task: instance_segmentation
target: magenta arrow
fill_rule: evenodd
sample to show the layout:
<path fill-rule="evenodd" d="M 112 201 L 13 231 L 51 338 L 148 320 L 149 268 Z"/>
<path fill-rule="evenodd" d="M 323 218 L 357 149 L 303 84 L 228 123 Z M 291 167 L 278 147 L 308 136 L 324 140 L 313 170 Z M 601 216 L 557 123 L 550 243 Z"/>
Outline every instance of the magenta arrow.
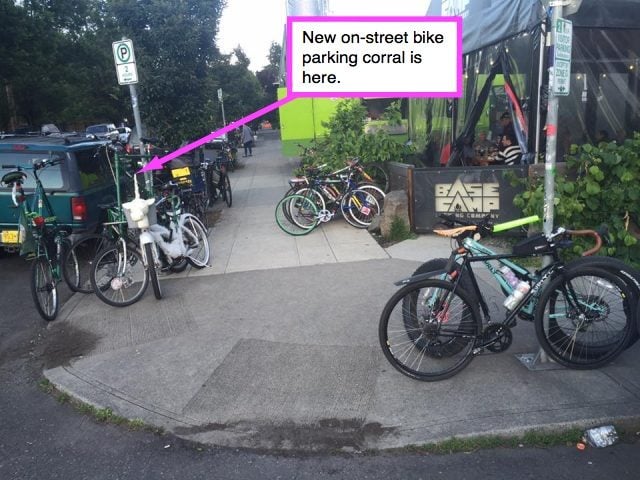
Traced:
<path fill-rule="evenodd" d="M 264 115 L 296 98 L 295 96 L 290 95 L 236 121 L 232 122 L 228 125 L 220 129 L 209 134 L 202 138 L 176 150 L 160 158 L 156 156 L 150 162 L 136 173 L 140 173 L 148 171 L 161 169 L 164 164 L 218 137 L 244 124 Z"/>

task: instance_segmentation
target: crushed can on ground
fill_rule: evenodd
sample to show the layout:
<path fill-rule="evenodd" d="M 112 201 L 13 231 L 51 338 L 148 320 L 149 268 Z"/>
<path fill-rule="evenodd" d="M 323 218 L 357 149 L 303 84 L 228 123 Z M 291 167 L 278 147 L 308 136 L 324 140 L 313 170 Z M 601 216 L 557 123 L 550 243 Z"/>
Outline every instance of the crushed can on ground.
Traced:
<path fill-rule="evenodd" d="M 585 431 L 583 438 L 590 446 L 601 448 L 612 445 L 618 441 L 618 435 L 613 425 L 607 425 L 589 429 Z"/>

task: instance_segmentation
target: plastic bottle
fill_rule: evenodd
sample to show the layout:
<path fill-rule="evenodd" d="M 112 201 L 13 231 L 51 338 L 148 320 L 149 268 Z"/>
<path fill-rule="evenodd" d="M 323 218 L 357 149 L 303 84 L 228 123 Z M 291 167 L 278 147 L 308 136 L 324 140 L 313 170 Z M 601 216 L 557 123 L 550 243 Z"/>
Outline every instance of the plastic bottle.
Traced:
<path fill-rule="evenodd" d="M 530 285 L 525 281 L 519 281 L 511 295 L 504 300 L 503 306 L 509 310 L 514 309 L 520 302 L 523 297 L 528 293 L 530 289 Z"/>
<path fill-rule="evenodd" d="M 505 265 L 503 265 L 499 270 L 509 285 L 513 288 L 515 288 L 518 284 L 519 280 L 511 269 Z"/>

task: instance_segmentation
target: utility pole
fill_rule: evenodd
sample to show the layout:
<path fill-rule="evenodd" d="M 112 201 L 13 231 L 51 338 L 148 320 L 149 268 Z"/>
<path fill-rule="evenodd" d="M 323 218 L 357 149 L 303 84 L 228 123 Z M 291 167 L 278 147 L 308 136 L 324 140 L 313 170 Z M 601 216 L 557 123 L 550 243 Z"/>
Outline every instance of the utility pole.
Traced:
<path fill-rule="evenodd" d="M 554 84 L 557 80 L 555 73 L 555 62 L 551 64 L 552 53 L 548 56 L 550 58 L 548 71 L 549 77 L 548 103 L 546 125 L 546 149 L 545 162 L 544 193 L 543 230 L 546 235 L 550 235 L 553 229 L 554 215 L 555 182 L 556 170 L 556 159 L 559 98 L 554 89 Z M 561 1 L 551 2 L 552 10 L 552 16 L 550 32 L 551 37 L 550 52 L 555 52 L 557 35 L 556 28 L 559 20 L 562 16 L 564 2 Z"/>

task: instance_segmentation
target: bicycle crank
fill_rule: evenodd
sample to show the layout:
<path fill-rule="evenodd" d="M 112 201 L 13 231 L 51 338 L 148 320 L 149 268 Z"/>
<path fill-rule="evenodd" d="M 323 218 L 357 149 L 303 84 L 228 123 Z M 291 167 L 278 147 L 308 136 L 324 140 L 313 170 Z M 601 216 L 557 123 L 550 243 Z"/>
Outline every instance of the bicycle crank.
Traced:
<path fill-rule="evenodd" d="M 510 328 L 503 324 L 490 324 L 483 329 L 482 336 L 482 346 L 491 352 L 496 353 L 502 352 L 508 349 L 512 343 L 513 335 Z"/>
<path fill-rule="evenodd" d="M 325 223 L 329 221 L 333 218 L 334 214 L 328 210 L 327 209 L 323 209 L 318 212 L 318 221 L 321 222 Z"/>

